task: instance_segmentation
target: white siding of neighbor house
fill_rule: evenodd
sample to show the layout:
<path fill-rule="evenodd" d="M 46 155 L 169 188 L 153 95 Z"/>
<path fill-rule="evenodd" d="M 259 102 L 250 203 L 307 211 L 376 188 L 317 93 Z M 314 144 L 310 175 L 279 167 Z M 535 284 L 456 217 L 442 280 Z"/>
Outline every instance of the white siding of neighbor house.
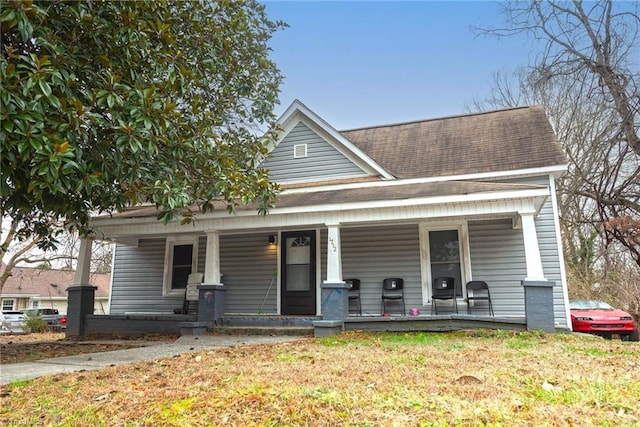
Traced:
<path fill-rule="evenodd" d="M 277 246 L 268 244 L 268 234 L 262 234 L 232 235 L 226 235 L 220 236 L 220 257 L 222 280 L 225 286 L 226 313 L 255 314 L 277 314 L 277 299 L 278 285 L 276 280 L 272 281 L 277 265 Z"/>
<path fill-rule="evenodd" d="M 276 182 L 282 183 L 299 181 L 324 180 L 331 178 L 338 178 L 366 176 L 367 174 L 307 126 L 300 121 L 291 131 L 277 146 L 260 166 L 269 169 L 272 179 Z M 299 144 L 307 144 L 307 158 L 294 158 L 294 146 Z"/>

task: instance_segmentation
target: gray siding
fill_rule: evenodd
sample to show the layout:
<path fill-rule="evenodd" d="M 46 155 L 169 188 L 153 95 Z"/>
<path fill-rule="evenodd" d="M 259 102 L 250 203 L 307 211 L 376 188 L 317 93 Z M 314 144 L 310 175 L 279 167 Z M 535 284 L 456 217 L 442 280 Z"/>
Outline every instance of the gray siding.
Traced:
<path fill-rule="evenodd" d="M 163 296 L 164 255 L 165 255 L 166 240 L 163 238 L 140 240 L 138 247 L 120 244 L 116 244 L 114 266 L 112 274 L 113 285 L 111 299 L 110 314 L 123 314 L 127 312 L 168 312 L 172 313 L 174 309 L 181 308 L 184 298 L 183 296 Z M 206 246 L 206 238 L 202 237 L 199 239 L 198 258 L 198 271 L 203 273 L 204 269 Z"/>
<path fill-rule="evenodd" d="M 554 312 L 555 322 L 562 327 L 569 327 L 566 320 L 566 316 L 562 284 L 561 269 L 560 262 L 562 262 L 559 256 L 558 249 L 558 242 L 556 238 L 552 206 L 550 201 L 547 202 L 536 219 L 536 228 L 538 239 L 544 274 L 546 279 L 555 282 L 555 287 L 553 288 L 554 300 Z"/>
<path fill-rule="evenodd" d="M 470 255 L 473 279 L 486 281 L 490 287 L 496 315 L 516 315 L 520 316 L 524 314 L 524 290 L 520 283 L 526 276 L 525 255 L 521 229 L 512 229 L 511 220 L 494 220 L 492 221 L 469 221 Z M 554 288 L 554 312 L 555 322 L 561 327 L 567 327 L 560 268 L 551 202 L 548 200 L 535 221 L 544 274 L 546 279 L 557 282 Z"/>
<path fill-rule="evenodd" d="M 277 295 L 277 283 L 275 282 L 266 296 L 273 273 L 277 266 L 277 253 L 275 245 L 267 245 L 268 234 L 220 236 L 222 280 L 226 288 L 226 312 L 231 313 L 276 313 Z M 116 250 L 113 278 L 114 283 L 111 301 L 111 314 L 123 314 L 127 312 L 169 312 L 182 307 L 183 297 L 162 296 L 164 267 L 165 239 L 141 240 L 138 247 L 118 244 Z M 206 260 L 206 236 L 199 239 L 197 271 L 203 273 Z M 260 310 L 264 300 L 264 307 Z"/>
<path fill-rule="evenodd" d="M 170 311 L 181 306 L 182 300 L 176 299 L 168 300 L 162 296 L 162 291 L 164 269 L 165 239 L 155 239 L 151 240 L 141 240 L 138 246 L 132 246 L 117 244 L 115 250 L 115 260 L 112 275 L 113 284 L 111 299 L 110 314 L 123 314 L 129 311 Z"/>
<path fill-rule="evenodd" d="M 489 285 L 495 314 L 499 316 L 524 316 L 524 290 L 519 282 L 526 277 L 526 270 L 522 230 L 513 229 L 511 220 L 494 220 L 492 221 L 472 221 L 468 222 L 471 267 L 472 279 L 477 280 L 485 280 Z"/>
<path fill-rule="evenodd" d="M 399 226 L 345 228 L 341 229 L 342 257 L 343 278 L 357 278 L 361 280 L 361 299 L 363 315 L 368 314 L 381 314 L 381 291 L 383 278 L 399 277 L 404 279 L 405 297 L 405 306 L 407 311 L 412 307 L 422 307 L 421 273 L 420 266 L 419 234 L 417 225 L 397 225 Z M 323 232 L 322 247 L 322 278 L 326 280 L 326 234 Z M 388 311 L 399 314 L 399 306 L 388 305 Z"/>
<path fill-rule="evenodd" d="M 292 130 L 279 144 L 260 166 L 269 169 L 273 180 L 280 183 L 321 179 L 364 176 L 368 175 L 303 123 L 298 123 Z M 294 146 L 298 144 L 307 144 L 307 158 L 293 158 Z"/>
<path fill-rule="evenodd" d="M 276 280 L 272 281 L 277 267 L 277 250 L 276 245 L 268 245 L 268 233 L 261 234 L 220 236 L 220 254 L 221 271 L 223 275 L 222 281 L 226 289 L 226 313 L 259 314 L 277 314 L 277 295 L 278 285 Z"/>
<path fill-rule="evenodd" d="M 558 247 L 560 236 L 556 235 L 555 225 L 551 197 L 546 202 L 535 220 L 536 228 L 545 279 L 556 282 L 553 290 L 554 296 L 554 305 L 555 309 L 554 313 L 555 321 L 559 327 L 569 327 L 566 317 L 562 283 L 561 262 L 565 262 L 559 257 Z M 506 181 L 513 183 L 532 184 L 549 186 L 549 177 L 545 176 L 539 176 Z"/>
<path fill-rule="evenodd" d="M 380 314 L 381 281 L 387 277 L 400 277 L 404 279 L 406 309 L 422 306 L 419 229 L 417 224 L 341 228 L 343 278 L 360 278 L 363 314 Z M 520 283 L 526 276 L 525 256 L 521 229 L 513 229 L 510 219 L 472 220 L 468 222 L 471 271 L 473 279 L 487 281 L 491 288 L 495 311 L 498 316 L 524 316 L 524 291 Z M 269 232 L 243 235 L 224 235 L 220 237 L 222 280 L 226 288 L 226 313 L 257 314 L 275 314 L 277 310 L 277 297 L 278 283 L 272 280 L 277 267 L 277 246 L 267 244 Z M 166 297 L 162 295 L 165 243 L 165 238 L 141 240 L 137 247 L 118 244 L 116 248 L 110 311 L 115 315 L 130 311 L 171 312 L 182 305 L 183 297 Z M 555 320 L 560 327 L 567 327 L 561 279 L 561 270 L 552 207 L 549 199 L 535 221 L 545 277 L 557 283 L 554 289 Z M 318 246 L 321 256 L 320 272 L 321 280 L 326 280 L 326 229 L 322 229 Z M 198 272 L 204 272 L 206 253 L 206 236 L 199 239 L 199 253 Z M 525 182 L 542 183 L 547 181 L 538 179 Z"/>

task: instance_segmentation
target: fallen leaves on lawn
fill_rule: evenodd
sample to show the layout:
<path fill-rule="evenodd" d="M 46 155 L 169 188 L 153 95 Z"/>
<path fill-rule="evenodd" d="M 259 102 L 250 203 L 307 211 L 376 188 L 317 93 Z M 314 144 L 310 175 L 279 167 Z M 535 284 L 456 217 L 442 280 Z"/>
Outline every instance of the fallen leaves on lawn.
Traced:
<path fill-rule="evenodd" d="M 0 424 L 22 422 L 26 425 L 204 425 L 260 426 L 271 425 L 385 425 L 636 425 L 640 424 L 640 371 L 628 367 L 640 363 L 640 348 L 637 344 L 587 339 L 578 336 L 554 334 L 409 334 L 347 333 L 340 336 L 269 345 L 251 345 L 183 354 L 175 357 L 79 373 L 59 375 L 9 385 L 0 400 Z"/>

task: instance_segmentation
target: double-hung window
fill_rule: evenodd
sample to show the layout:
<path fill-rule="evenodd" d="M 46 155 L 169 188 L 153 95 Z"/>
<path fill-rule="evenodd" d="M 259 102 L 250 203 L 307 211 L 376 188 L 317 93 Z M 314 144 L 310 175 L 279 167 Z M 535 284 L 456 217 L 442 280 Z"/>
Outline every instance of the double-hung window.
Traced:
<path fill-rule="evenodd" d="M 170 295 L 183 294 L 187 286 L 188 276 L 192 273 L 196 272 L 198 259 L 198 237 L 192 238 L 171 238 L 167 239 L 165 255 L 164 280 L 163 290 L 165 295 Z"/>
<path fill-rule="evenodd" d="M 2 311 L 12 311 L 14 310 L 15 300 L 13 299 L 3 299 L 2 302 Z"/>

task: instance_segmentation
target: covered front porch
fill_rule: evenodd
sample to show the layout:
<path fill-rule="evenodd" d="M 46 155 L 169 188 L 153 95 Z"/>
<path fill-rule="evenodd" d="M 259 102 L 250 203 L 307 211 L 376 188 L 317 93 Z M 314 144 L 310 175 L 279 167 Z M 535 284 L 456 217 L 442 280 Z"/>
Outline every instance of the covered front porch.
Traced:
<path fill-rule="evenodd" d="M 111 335 L 132 336 L 150 334 L 170 334 L 191 335 L 206 334 L 261 335 L 271 335 L 326 336 L 348 331 L 411 332 L 447 332 L 463 330 L 482 329 L 521 331 L 527 330 L 526 318 L 504 317 L 449 313 L 451 314 L 408 316 L 350 316 L 341 321 L 337 320 L 323 320 L 321 316 L 233 316 L 225 317 L 216 322 L 197 322 L 197 315 L 165 314 L 86 315 L 83 321 L 83 334 L 89 336 L 103 335 L 107 334 Z"/>
<path fill-rule="evenodd" d="M 535 219 L 539 212 L 551 212 L 552 206 L 544 203 L 547 190 L 527 190 L 522 197 L 509 196 L 497 203 L 495 193 L 488 200 L 464 198 L 442 206 L 442 199 L 413 201 L 405 206 L 379 204 L 374 210 L 356 209 L 309 211 L 302 214 L 276 209 L 264 218 L 247 214 L 230 217 L 216 213 L 187 228 L 178 224 L 161 224 L 147 214 L 111 220 L 101 226 L 102 235 L 118 242 L 112 279 L 111 317 L 93 316 L 92 287 L 88 284 L 92 240 L 83 238 L 74 287 L 69 289 L 68 337 L 77 336 L 100 329 L 105 333 L 126 328 L 113 326 L 146 324 L 179 331 L 182 324 L 190 324 L 194 331 L 213 330 L 239 315 L 253 317 L 256 324 L 278 316 L 304 315 L 312 318 L 310 326 L 330 332 L 355 329 L 384 330 L 452 330 L 469 327 L 515 328 L 555 330 L 554 317 L 565 322 L 564 289 L 553 288 L 560 272 L 556 259 L 557 241 L 546 237 L 553 234 L 555 222 Z M 471 280 L 488 280 L 494 299 L 495 316 L 467 311 L 465 283 Z M 434 303 L 432 284 L 435 277 L 451 275 L 456 279 L 456 300 L 462 310 L 450 313 L 430 312 Z M 382 282 L 389 277 L 404 278 L 406 307 L 386 314 L 381 300 Z M 188 273 L 198 273 L 202 279 L 191 294 L 199 310 L 185 318 L 176 317 L 173 310 L 183 305 L 186 283 L 177 287 L 176 277 L 186 277 Z M 349 308 L 349 290 L 346 282 L 350 277 L 361 280 L 362 316 L 355 316 Z M 552 276 L 547 280 L 542 264 Z M 412 309 L 422 314 L 410 317 Z"/>

